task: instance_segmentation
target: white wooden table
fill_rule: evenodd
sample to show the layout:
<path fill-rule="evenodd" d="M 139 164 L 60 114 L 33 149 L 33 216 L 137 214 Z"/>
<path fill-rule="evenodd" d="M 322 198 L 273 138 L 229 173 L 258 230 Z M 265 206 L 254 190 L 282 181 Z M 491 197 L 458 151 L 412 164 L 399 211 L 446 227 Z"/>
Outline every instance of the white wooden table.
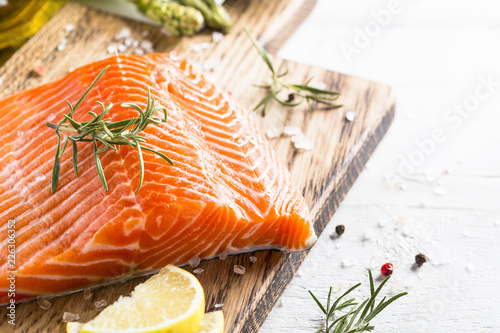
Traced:
<path fill-rule="evenodd" d="M 368 291 L 367 267 L 378 274 L 381 264 L 392 262 L 396 269 L 386 289 L 386 295 L 406 291 L 410 294 L 392 305 L 373 321 L 377 332 L 500 332 L 500 67 L 500 5 L 498 1 L 432 0 L 320 0 L 313 13 L 279 53 L 281 57 L 391 84 L 396 89 L 398 100 L 396 118 L 389 132 L 335 215 L 263 326 L 260 332 L 313 332 L 322 327 L 321 312 L 307 293 L 308 288 L 325 301 L 329 286 L 333 286 L 337 295 L 354 283 L 364 282 L 356 296 L 364 298 Z M 414 257 L 419 252 L 425 253 L 431 260 L 419 269 L 413 269 Z M 336 239 L 331 238 L 337 223 L 346 225 L 345 235 Z M 368 31 L 368 38 L 362 39 L 360 31 Z M 400 5 L 399 10 L 394 10 L 391 3 Z M 385 10 L 389 15 L 375 15 Z M 491 79 L 494 84 L 484 84 Z"/>

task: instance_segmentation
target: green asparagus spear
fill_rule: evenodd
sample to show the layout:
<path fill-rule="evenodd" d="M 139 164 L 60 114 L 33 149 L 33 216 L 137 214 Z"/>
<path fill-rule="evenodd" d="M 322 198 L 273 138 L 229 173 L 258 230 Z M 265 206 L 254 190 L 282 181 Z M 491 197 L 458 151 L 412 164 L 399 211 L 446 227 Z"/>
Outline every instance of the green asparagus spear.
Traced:
<path fill-rule="evenodd" d="M 222 6 L 217 4 L 214 0 L 177 0 L 185 6 L 189 6 L 198 10 L 202 13 L 206 23 L 208 27 L 225 32 L 229 31 L 231 29 L 232 25 L 229 15 L 226 10 Z"/>
<path fill-rule="evenodd" d="M 195 8 L 187 6 L 185 6 L 174 1 L 164 0 L 137 0 L 136 2 L 138 7 L 142 12 L 153 20 L 161 25 L 174 36 L 187 35 L 193 35 L 199 31 L 204 27 L 204 18 L 201 12 Z"/>

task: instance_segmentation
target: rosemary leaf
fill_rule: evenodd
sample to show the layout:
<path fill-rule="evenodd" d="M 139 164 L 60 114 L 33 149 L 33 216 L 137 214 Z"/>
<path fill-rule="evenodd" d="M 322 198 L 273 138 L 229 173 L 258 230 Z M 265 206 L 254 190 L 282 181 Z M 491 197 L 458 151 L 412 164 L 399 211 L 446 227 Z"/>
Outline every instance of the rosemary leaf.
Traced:
<path fill-rule="evenodd" d="M 108 191 L 108 188 L 106 180 L 99 156 L 100 152 L 102 152 L 106 150 L 107 149 L 106 145 L 103 149 L 99 150 L 97 148 L 97 142 L 94 138 L 93 142 L 94 154 L 94 158 L 99 178 L 106 192 Z"/>
<path fill-rule="evenodd" d="M 77 164 L 77 155 L 78 151 L 77 150 L 77 146 L 76 142 L 72 140 L 73 149 L 72 150 L 72 156 L 73 166 L 75 173 L 77 177 L 78 179 L 79 177 L 79 176 Z"/>

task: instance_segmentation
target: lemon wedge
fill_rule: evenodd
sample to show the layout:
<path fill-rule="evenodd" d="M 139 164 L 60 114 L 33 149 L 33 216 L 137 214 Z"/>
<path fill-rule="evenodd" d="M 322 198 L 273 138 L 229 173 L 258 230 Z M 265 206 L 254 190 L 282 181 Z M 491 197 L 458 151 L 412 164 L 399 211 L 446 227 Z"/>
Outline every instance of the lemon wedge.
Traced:
<path fill-rule="evenodd" d="M 224 331 L 224 317 L 222 311 L 214 311 L 216 312 L 205 313 L 205 315 L 202 322 L 200 328 L 197 333 L 223 333 Z"/>
<path fill-rule="evenodd" d="M 222 311 L 215 311 L 217 312 L 205 313 L 199 329 L 197 333 L 224 333 L 224 319 Z M 84 324 L 76 322 L 67 322 L 67 333 L 82 333 L 81 329 Z"/>
<path fill-rule="evenodd" d="M 205 299 L 203 289 L 196 277 L 186 271 L 169 264 L 157 274 L 135 288 L 129 297 L 121 297 L 92 320 L 84 324 L 76 323 L 67 323 L 67 329 L 68 333 L 152 333 L 166 332 L 171 333 L 196 333 L 199 329 L 204 316 Z"/>

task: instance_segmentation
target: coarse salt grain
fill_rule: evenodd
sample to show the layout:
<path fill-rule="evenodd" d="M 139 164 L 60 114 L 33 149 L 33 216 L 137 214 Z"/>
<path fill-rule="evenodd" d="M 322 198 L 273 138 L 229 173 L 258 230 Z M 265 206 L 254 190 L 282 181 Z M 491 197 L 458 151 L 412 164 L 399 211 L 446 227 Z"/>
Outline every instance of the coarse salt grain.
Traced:
<path fill-rule="evenodd" d="M 123 27 L 114 37 L 114 39 L 117 41 L 119 41 L 125 38 L 130 37 L 131 33 L 131 30 L 127 27 Z"/>
<path fill-rule="evenodd" d="M 291 136 L 300 135 L 302 134 L 302 130 L 298 127 L 294 126 L 285 126 L 284 130 L 284 134 Z"/>
<path fill-rule="evenodd" d="M 257 257 L 253 256 L 249 256 L 251 257 L 249 259 L 251 263 L 255 263 L 257 261 Z"/>
<path fill-rule="evenodd" d="M 208 42 L 202 42 L 204 43 L 200 43 L 202 44 L 200 45 L 202 49 L 207 49 L 209 48 L 211 44 Z"/>
<path fill-rule="evenodd" d="M 193 44 L 192 46 L 192 50 L 197 53 L 201 51 L 202 49 L 201 44 Z"/>
<path fill-rule="evenodd" d="M 144 55 L 144 50 L 140 49 L 141 48 L 137 48 L 134 50 L 134 54 L 139 55 Z"/>
<path fill-rule="evenodd" d="M 68 322 L 75 321 L 79 320 L 79 316 L 78 314 L 74 314 L 69 312 L 64 312 L 62 318 L 64 322 Z"/>
<path fill-rule="evenodd" d="M 400 185 L 400 189 L 402 190 L 406 190 L 407 189 L 407 185 L 405 183 L 401 183 Z"/>
<path fill-rule="evenodd" d="M 465 237 L 469 237 L 469 232 L 467 230 L 463 230 L 462 233 L 463 236 Z"/>
<path fill-rule="evenodd" d="M 220 304 L 215 304 L 214 307 L 217 308 L 222 308 L 224 304 L 222 303 Z"/>
<path fill-rule="evenodd" d="M 24 131 L 17 131 L 17 133 L 16 133 L 18 137 L 20 137 L 24 135 Z"/>
<path fill-rule="evenodd" d="M 469 273 L 470 272 L 474 271 L 474 266 L 472 264 L 468 264 L 466 265 L 466 269 Z"/>
<path fill-rule="evenodd" d="M 122 53 L 126 51 L 127 47 L 123 44 L 119 44 L 117 47 L 117 50 Z"/>
<path fill-rule="evenodd" d="M 314 146 L 313 142 L 303 135 L 299 135 L 292 137 L 292 142 L 293 142 L 296 149 L 311 150 L 315 147 Z"/>
<path fill-rule="evenodd" d="M 87 300 L 91 298 L 92 297 L 92 293 L 90 289 L 91 288 L 86 288 L 85 290 L 84 288 L 83 297 L 86 301 Z"/>
<path fill-rule="evenodd" d="M 123 41 L 123 44 L 127 47 L 133 46 L 132 45 L 134 40 L 132 39 L 134 38 L 128 37 Z"/>
<path fill-rule="evenodd" d="M 140 41 L 139 46 L 141 48 L 147 53 L 152 53 L 154 51 L 153 48 L 153 44 L 150 40 L 144 39 Z"/>
<path fill-rule="evenodd" d="M 72 23 L 68 24 L 65 26 L 65 30 L 68 32 L 72 32 L 73 31 L 75 27 L 74 24 L 70 24 Z"/>
<path fill-rule="evenodd" d="M 58 46 L 57 45 L 57 50 L 60 51 L 64 51 L 66 48 L 67 44 L 67 40 L 66 38 L 62 38 Z"/>
<path fill-rule="evenodd" d="M 107 47 L 107 52 L 110 54 L 115 54 L 117 51 L 117 46 L 116 44 L 112 44 Z"/>
<path fill-rule="evenodd" d="M 218 65 L 219 65 L 219 61 L 217 59 L 211 58 L 203 62 L 203 69 L 206 71 L 215 71 Z"/>
<path fill-rule="evenodd" d="M 203 273 L 204 269 L 203 269 L 199 267 L 195 269 L 194 268 L 193 273 L 198 274 L 199 274 Z"/>
<path fill-rule="evenodd" d="M 267 130 L 266 133 L 267 138 L 272 139 L 276 138 L 280 136 L 280 133 L 278 129 L 274 127 Z"/>
<path fill-rule="evenodd" d="M 354 111 L 348 111 L 345 116 L 347 120 L 351 122 L 354 121 L 354 120 L 356 116 L 356 112 Z"/>
<path fill-rule="evenodd" d="M 212 34 L 212 41 L 215 43 L 219 43 L 224 37 L 224 35 L 220 32 L 214 31 Z"/>
<path fill-rule="evenodd" d="M 96 309 L 97 308 L 105 307 L 107 305 L 107 301 L 105 300 L 98 300 L 100 301 L 96 301 L 94 305 L 95 305 Z"/>
<path fill-rule="evenodd" d="M 46 179 L 47 178 L 43 175 L 40 175 L 36 177 L 35 180 L 38 181 L 42 181 Z"/>
<path fill-rule="evenodd" d="M 245 267 L 240 265 L 234 265 L 234 268 L 233 269 L 236 274 L 244 275 L 245 273 Z"/>
<path fill-rule="evenodd" d="M 73 72 L 75 68 L 74 67 L 70 67 L 68 70 L 69 73 Z"/>
<path fill-rule="evenodd" d="M 219 255 L 219 259 L 221 260 L 225 260 L 226 259 L 228 254 L 226 253 L 228 252 L 223 252 Z"/>
<path fill-rule="evenodd" d="M 47 122 L 48 120 L 49 122 L 55 119 L 55 115 L 52 113 L 51 112 L 47 118 Z"/>
<path fill-rule="evenodd" d="M 201 258 L 198 256 L 197 256 L 193 257 L 193 258 L 189 260 L 188 264 L 193 268 L 194 268 L 198 267 L 201 261 Z"/>
<path fill-rule="evenodd" d="M 50 309 L 51 305 L 52 305 L 48 300 L 41 298 L 37 298 L 37 302 L 40 308 L 44 309 L 42 310 L 46 310 Z"/>
<path fill-rule="evenodd" d="M 353 266 L 354 264 L 351 260 L 347 259 L 343 259 L 345 260 L 341 260 L 341 264 L 342 268 L 347 268 Z"/>

